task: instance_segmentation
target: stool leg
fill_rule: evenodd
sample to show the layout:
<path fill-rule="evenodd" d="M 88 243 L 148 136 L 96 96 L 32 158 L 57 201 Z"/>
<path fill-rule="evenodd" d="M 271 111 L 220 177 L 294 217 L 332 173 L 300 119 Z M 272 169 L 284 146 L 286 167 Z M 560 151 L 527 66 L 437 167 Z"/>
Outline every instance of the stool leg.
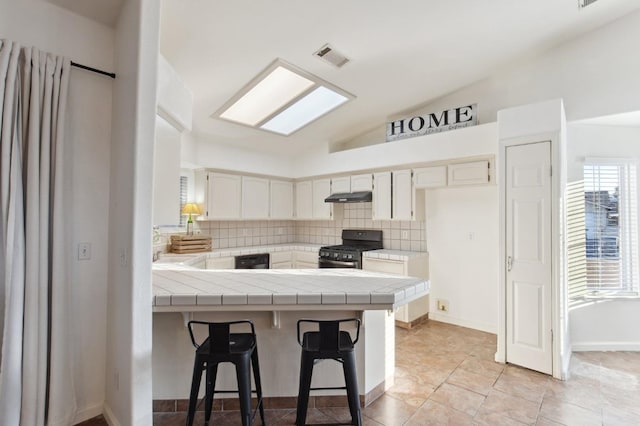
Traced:
<path fill-rule="evenodd" d="M 238 390 L 240 402 L 240 406 L 243 426 L 250 426 L 252 422 L 251 420 L 252 416 L 251 403 L 251 385 L 250 374 L 251 364 L 249 356 L 243 356 L 235 363 L 238 386 Z"/>
<path fill-rule="evenodd" d="M 207 375 L 205 403 L 205 425 L 207 425 L 210 420 L 212 409 L 214 395 L 215 385 L 217 375 L 218 365 L 217 363 L 213 363 L 207 362 Z"/>
<path fill-rule="evenodd" d="M 203 367 L 203 362 L 198 359 L 198 356 L 195 357 L 192 381 L 187 420 L 187 426 L 192 426 L 194 421 L 195 412 L 202 373 Z"/>
<path fill-rule="evenodd" d="M 350 411 L 352 418 L 352 425 L 361 426 L 362 422 L 357 381 L 357 373 L 355 361 L 355 355 L 353 351 L 344 354 L 343 361 L 343 369 L 347 391 L 348 402 Z"/>
<path fill-rule="evenodd" d="M 306 423 L 306 419 L 311 382 L 314 363 L 313 357 L 308 355 L 307 356 L 303 350 L 301 358 L 299 389 L 297 401 L 296 426 L 304 426 Z"/>
<path fill-rule="evenodd" d="M 264 406 L 262 398 L 263 398 L 262 393 L 260 373 L 258 355 L 257 346 L 252 353 L 251 359 L 252 361 L 254 381 L 256 386 L 256 391 L 258 400 L 260 416 L 261 420 L 263 426 L 266 425 L 264 411 Z"/>

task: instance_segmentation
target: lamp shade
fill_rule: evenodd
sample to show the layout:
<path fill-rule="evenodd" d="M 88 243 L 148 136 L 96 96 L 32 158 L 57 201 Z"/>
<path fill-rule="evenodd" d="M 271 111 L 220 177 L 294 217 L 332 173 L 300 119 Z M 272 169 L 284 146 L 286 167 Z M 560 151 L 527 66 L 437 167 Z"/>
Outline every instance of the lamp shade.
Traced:
<path fill-rule="evenodd" d="M 182 214 L 185 215 L 200 215 L 201 213 L 199 206 L 195 203 L 188 203 L 186 204 L 185 204 L 182 210 Z"/>

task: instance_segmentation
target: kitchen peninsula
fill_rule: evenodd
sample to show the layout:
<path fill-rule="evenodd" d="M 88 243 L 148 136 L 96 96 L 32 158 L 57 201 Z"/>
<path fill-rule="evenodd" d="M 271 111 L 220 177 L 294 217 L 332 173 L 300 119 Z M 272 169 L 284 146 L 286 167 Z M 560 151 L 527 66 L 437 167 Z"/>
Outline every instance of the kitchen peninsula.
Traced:
<path fill-rule="evenodd" d="M 185 325 L 189 319 L 212 321 L 226 321 L 249 318 L 256 324 L 264 395 L 268 398 L 283 399 L 278 403 L 285 404 L 297 395 L 300 350 L 296 342 L 296 321 L 301 318 L 314 318 L 321 319 L 359 317 L 363 322 L 359 342 L 356 349 L 359 388 L 365 404 L 379 396 L 392 384 L 395 359 L 393 310 L 429 293 L 429 281 L 419 278 L 397 276 L 352 269 L 228 270 L 203 270 L 179 263 L 154 263 L 153 278 L 154 341 L 153 352 L 153 400 L 179 400 L 188 398 L 193 358 L 193 351 Z M 334 362 L 324 362 L 317 365 L 313 386 L 342 386 L 343 380 L 341 366 Z M 235 389 L 235 378 L 232 366 L 221 370 L 220 387 L 227 389 Z M 316 394 L 339 395 L 341 391 L 324 391 Z"/>

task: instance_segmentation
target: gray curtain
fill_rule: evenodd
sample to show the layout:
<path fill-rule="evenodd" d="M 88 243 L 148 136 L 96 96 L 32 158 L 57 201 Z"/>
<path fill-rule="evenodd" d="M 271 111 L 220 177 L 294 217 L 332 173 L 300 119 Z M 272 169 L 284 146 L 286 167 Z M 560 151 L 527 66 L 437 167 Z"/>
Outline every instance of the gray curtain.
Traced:
<path fill-rule="evenodd" d="M 70 68 L 69 60 L 31 48 L 21 47 L 15 42 L 0 40 L 0 214 L 2 218 L 0 233 L 0 396 L 0 425 L 71 425 L 76 410 L 69 349 L 70 325 L 66 305 L 69 298 L 68 281 L 66 277 L 67 247 L 64 230 L 63 175 L 63 136 Z"/>

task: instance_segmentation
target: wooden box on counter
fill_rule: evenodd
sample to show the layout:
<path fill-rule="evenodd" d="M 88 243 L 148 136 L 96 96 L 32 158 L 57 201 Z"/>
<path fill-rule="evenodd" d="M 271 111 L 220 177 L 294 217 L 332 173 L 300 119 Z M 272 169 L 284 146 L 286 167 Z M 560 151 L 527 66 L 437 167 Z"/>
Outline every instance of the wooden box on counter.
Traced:
<path fill-rule="evenodd" d="M 212 249 L 212 236 L 192 235 L 171 235 L 171 252 L 179 254 L 197 253 L 211 251 Z"/>

